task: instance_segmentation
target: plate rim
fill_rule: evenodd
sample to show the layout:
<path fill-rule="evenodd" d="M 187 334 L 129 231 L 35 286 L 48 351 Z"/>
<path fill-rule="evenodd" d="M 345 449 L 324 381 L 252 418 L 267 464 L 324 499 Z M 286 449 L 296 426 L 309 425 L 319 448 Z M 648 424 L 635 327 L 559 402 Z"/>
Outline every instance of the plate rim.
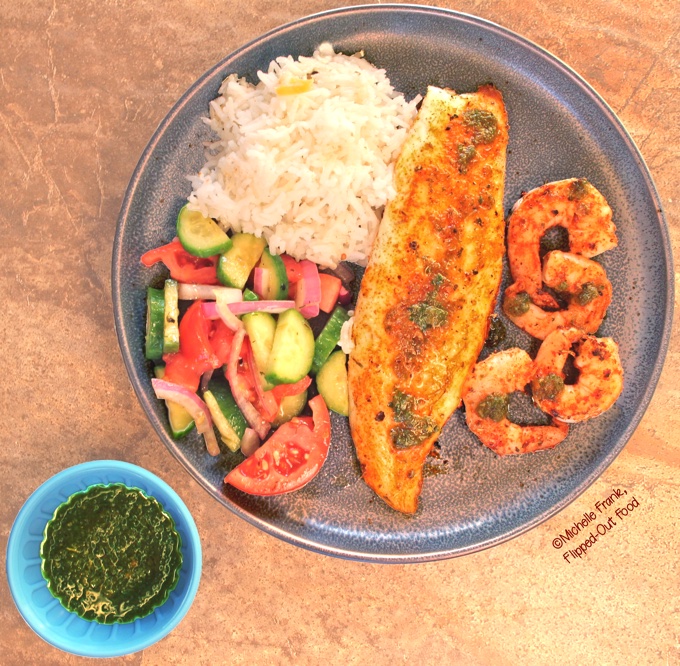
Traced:
<path fill-rule="evenodd" d="M 427 5 L 386 3 L 382 4 L 366 4 L 330 9 L 301 17 L 276 27 L 254 38 L 231 52 L 197 78 L 172 106 L 151 136 L 130 178 L 119 214 L 113 245 L 111 283 L 115 328 L 125 367 L 136 396 L 152 426 L 168 451 L 205 491 L 233 513 L 263 531 L 291 544 L 318 553 L 355 561 L 378 563 L 417 563 L 441 560 L 466 555 L 499 545 L 531 530 L 554 516 L 578 498 L 598 479 L 625 447 L 642 420 L 656 390 L 669 348 L 674 306 L 673 256 L 668 227 L 662 203 L 649 170 L 637 146 L 619 118 L 591 84 L 558 57 L 529 39 L 495 22 L 464 12 Z M 123 330 L 123 313 L 120 292 L 114 288 L 119 282 L 123 231 L 128 214 L 146 167 L 163 135 L 189 100 L 200 90 L 204 82 L 223 70 L 227 62 L 239 57 L 275 36 L 316 22 L 343 15 L 360 14 L 367 12 L 417 14 L 438 16 L 474 25 L 501 35 L 528 49 L 572 80 L 603 113 L 610 126 L 614 128 L 635 161 L 638 173 L 642 176 L 654 205 L 667 269 L 664 276 L 667 288 L 662 333 L 659 340 L 659 351 L 647 384 L 624 431 L 616 444 L 590 473 L 587 479 L 546 510 L 501 535 L 489 537 L 469 546 L 416 553 L 376 553 L 322 544 L 307 538 L 290 534 L 284 529 L 251 514 L 215 491 L 202 477 L 186 466 L 168 446 L 156 427 L 156 417 L 146 396 L 136 384 L 141 380 L 131 359 L 132 355 Z"/>
<path fill-rule="evenodd" d="M 62 651 L 79 656 L 98 658 L 120 657 L 144 650 L 164 638 L 179 625 L 190 609 L 196 596 L 202 573 L 202 548 L 199 533 L 191 512 L 176 491 L 166 482 L 152 472 L 140 466 L 121 460 L 105 459 L 88 461 L 65 468 L 43 481 L 27 498 L 14 519 L 9 535 L 6 551 L 6 575 L 12 599 L 23 620 L 44 641 Z M 78 649 L 73 639 L 65 637 L 44 621 L 34 607 L 27 601 L 23 583 L 14 576 L 18 574 L 22 557 L 19 551 L 25 546 L 27 535 L 27 522 L 36 517 L 40 505 L 69 483 L 81 485 L 85 476 L 96 472 L 118 476 L 119 480 L 106 483 L 122 482 L 125 475 L 134 475 L 145 481 L 152 489 L 146 493 L 157 499 L 156 494 L 160 491 L 166 494 L 173 503 L 169 508 L 166 502 L 160 502 L 164 510 L 179 513 L 186 524 L 185 530 L 189 535 L 187 549 L 191 551 L 193 559 L 193 568 L 187 573 L 190 577 L 187 589 L 178 607 L 168 620 L 141 634 L 136 633 L 127 641 L 118 638 L 112 645 L 106 643 L 93 647 Z M 132 624 L 145 618 L 138 618 Z"/>

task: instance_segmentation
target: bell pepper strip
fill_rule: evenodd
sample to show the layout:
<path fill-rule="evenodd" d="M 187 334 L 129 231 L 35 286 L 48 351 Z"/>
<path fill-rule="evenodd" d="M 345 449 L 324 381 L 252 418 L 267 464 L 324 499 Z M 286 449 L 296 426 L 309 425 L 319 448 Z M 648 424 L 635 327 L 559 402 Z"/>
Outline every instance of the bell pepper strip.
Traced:
<path fill-rule="evenodd" d="M 271 392 L 279 404 L 283 398 L 289 396 L 297 395 L 308 389 L 311 383 L 311 376 L 307 376 L 297 382 L 292 384 L 279 384 L 273 387 Z"/>
<path fill-rule="evenodd" d="M 331 313 L 337 303 L 341 287 L 342 289 L 342 282 L 339 277 L 324 273 L 320 273 L 319 275 L 321 294 L 319 305 L 320 310 L 327 313 Z"/>
<path fill-rule="evenodd" d="M 180 385 L 174 384 L 164 379 L 152 378 L 152 385 L 157 398 L 174 402 L 185 408 L 194 420 L 197 429 L 204 437 L 207 451 L 212 457 L 220 454 L 208 407 L 197 395 Z"/>
<path fill-rule="evenodd" d="M 301 488 L 317 475 L 327 458 L 330 441 L 330 417 L 322 396 L 317 396 L 309 402 L 314 417 L 296 417 L 281 426 L 272 436 L 248 458 L 226 475 L 225 482 L 240 490 L 254 495 L 267 496 L 285 493 Z"/>
<path fill-rule="evenodd" d="M 245 328 L 240 328 L 235 334 L 227 366 L 226 375 L 234 398 L 238 406 L 249 425 L 258 435 L 260 439 L 264 439 L 271 428 L 271 424 L 265 420 L 248 398 L 247 392 L 248 388 L 243 377 L 238 373 L 239 361 L 241 356 L 243 343 L 246 336 Z"/>
<path fill-rule="evenodd" d="M 162 261 L 169 270 L 171 277 L 179 282 L 213 285 L 218 285 L 217 270 L 218 256 L 205 258 L 196 257 L 188 253 L 183 247 L 178 239 L 167 244 L 149 251 L 142 255 L 141 262 L 148 267 Z"/>

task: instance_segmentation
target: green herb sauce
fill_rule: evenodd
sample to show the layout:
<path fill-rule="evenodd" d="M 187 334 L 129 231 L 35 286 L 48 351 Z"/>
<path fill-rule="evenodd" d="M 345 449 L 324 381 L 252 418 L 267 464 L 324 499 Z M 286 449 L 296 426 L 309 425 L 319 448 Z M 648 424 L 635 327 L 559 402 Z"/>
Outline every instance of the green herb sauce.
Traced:
<path fill-rule="evenodd" d="M 147 496 L 140 490 L 120 484 L 94 486 L 73 495 L 57 508 L 52 519 L 48 522 L 41 547 L 42 571 L 51 592 L 67 610 L 74 612 L 82 618 L 104 624 L 127 623 L 147 615 L 164 602 L 177 583 L 182 562 L 181 539 L 172 519 L 155 499 Z"/>
<path fill-rule="evenodd" d="M 596 298 L 601 295 L 600 289 L 593 283 L 588 282 L 583 284 L 580 291 L 576 297 L 576 300 L 579 305 L 584 306 L 591 302 Z"/>
<path fill-rule="evenodd" d="M 417 303 L 409 307 L 409 319 L 416 324 L 420 330 L 424 332 L 429 329 L 442 326 L 446 323 L 448 316 L 448 312 L 444 306 L 438 301 L 439 289 L 446 279 L 442 274 L 436 273 L 431 279 L 432 289 L 423 302 Z"/>
<path fill-rule="evenodd" d="M 463 120 L 465 124 L 474 128 L 473 143 L 478 144 L 487 144 L 491 143 L 498 133 L 498 124 L 495 115 L 489 111 L 478 109 L 465 112 Z"/>
<path fill-rule="evenodd" d="M 528 312 L 530 306 L 531 300 L 527 292 L 520 292 L 513 297 L 506 299 L 504 303 L 504 308 L 507 314 L 514 316 L 520 316 Z"/>
<path fill-rule="evenodd" d="M 552 373 L 540 378 L 534 385 L 533 395 L 538 400 L 554 400 L 564 388 L 564 380 L 558 375 L 554 373 Z"/>
<path fill-rule="evenodd" d="M 508 417 L 509 408 L 509 399 L 506 394 L 498 393 L 491 393 L 478 403 L 476 411 L 479 417 L 485 419 L 489 419 L 497 423 Z"/>
<path fill-rule="evenodd" d="M 457 147 L 458 155 L 458 162 L 459 172 L 462 174 L 466 174 L 470 163 L 476 154 L 476 149 L 474 145 L 459 144 Z"/>
<path fill-rule="evenodd" d="M 431 418 L 417 415 L 412 412 L 415 406 L 415 398 L 395 388 L 392 400 L 388 405 L 394 410 L 394 419 L 399 424 L 392 429 L 391 434 L 394 446 L 398 449 L 410 448 L 417 445 L 439 430 L 438 426 Z"/>
<path fill-rule="evenodd" d="M 419 327 L 421 331 L 425 331 L 431 328 L 442 326 L 446 323 L 447 317 L 447 311 L 441 305 L 434 303 L 422 302 L 409 307 L 410 319 Z"/>

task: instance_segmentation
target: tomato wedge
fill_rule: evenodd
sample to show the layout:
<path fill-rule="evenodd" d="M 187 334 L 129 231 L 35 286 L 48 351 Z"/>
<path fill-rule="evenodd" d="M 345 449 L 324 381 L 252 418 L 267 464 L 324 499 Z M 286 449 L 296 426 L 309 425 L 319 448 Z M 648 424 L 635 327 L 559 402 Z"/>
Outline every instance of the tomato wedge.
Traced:
<path fill-rule="evenodd" d="M 164 263 L 169 270 L 171 277 L 179 282 L 216 285 L 220 284 L 217 275 L 218 256 L 205 258 L 194 257 L 184 249 L 179 240 L 175 240 L 170 243 L 146 252 L 141 258 L 141 262 L 148 267 L 160 261 Z"/>
<path fill-rule="evenodd" d="M 218 367 L 222 364 L 219 358 L 215 355 L 210 339 L 212 331 L 212 322 L 205 317 L 202 307 L 202 301 L 195 301 L 187 310 L 179 323 L 180 345 L 180 352 L 193 363 L 195 371 L 200 375 L 207 371 Z"/>
<path fill-rule="evenodd" d="M 226 365 L 228 362 L 229 355 L 235 334 L 226 326 L 222 320 L 215 320 L 213 330 L 210 336 L 210 343 L 215 355 L 219 361 L 220 365 Z"/>
<path fill-rule="evenodd" d="M 191 391 L 196 392 L 199 386 L 201 377 L 201 373 L 195 369 L 192 361 L 186 357 L 181 352 L 163 355 L 163 359 L 166 365 L 164 379 L 169 382 L 183 386 Z"/>
<path fill-rule="evenodd" d="M 240 490 L 253 495 L 275 495 L 289 492 L 299 489 L 310 481 L 317 475 L 326 459 L 330 442 L 330 415 L 323 399 L 319 394 L 309 402 L 313 415 L 313 428 L 307 418 L 294 418 L 280 427 L 255 453 L 226 475 L 225 481 Z"/>
<path fill-rule="evenodd" d="M 280 257 L 284 264 L 288 280 L 290 285 L 296 284 L 303 276 L 302 268 L 299 262 L 292 257 L 284 253 L 280 255 Z"/>

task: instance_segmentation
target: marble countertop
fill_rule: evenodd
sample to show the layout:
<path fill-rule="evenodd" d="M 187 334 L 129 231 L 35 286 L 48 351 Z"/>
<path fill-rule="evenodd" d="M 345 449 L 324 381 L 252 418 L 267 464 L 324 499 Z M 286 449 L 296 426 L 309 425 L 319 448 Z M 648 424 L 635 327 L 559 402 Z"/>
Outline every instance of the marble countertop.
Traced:
<path fill-rule="evenodd" d="M 536 665 L 556 662 L 611 664 L 680 664 L 680 581 L 678 576 L 680 451 L 680 334 L 676 321 L 665 366 L 649 410 L 620 456 L 590 488 L 554 518 L 505 544 L 466 557 L 418 565 L 367 565 L 319 555 L 284 543 L 237 518 L 204 492 L 162 445 L 139 406 L 125 372 L 113 325 L 110 276 L 112 247 L 118 213 L 129 178 L 151 134 L 178 97 L 208 68 L 257 35 L 291 20 L 348 3 L 313 0 L 280 3 L 197 0 L 142 1 L 30 0 L 3 5 L 0 50 L 0 153 L 5 183 L 0 209 L 3 266 L 0 277 L 6 310 L 0 320 L 1 415 L 0 544 L 3 567 L 11 524 L 30 492 L 64 467 L 94 459 L 122 459 L 143 466 L 170 483 L 185 501 L 199 526 L 205 565 L 196 600 L 182 623 L 165 639 L 144 651 L 109 663 L 152 664 L 391 664 Z M 588 81 L 615 111 L 638 146 L 653 177 L 666 214 L 676 262 L 680 246 L 680 75 L 680 12 L 676 0 L 577 2 L 462 0 L 438 5 L 473 14 L 515 31 L 555 54 Z M 618 486 L 634 492 L 640 507 L 583 559 L 568 564 L 551 540 Z M 0 578 L 1 665 L 86 663 L 46 644 L 21 620 L 4 576 Z"/>

